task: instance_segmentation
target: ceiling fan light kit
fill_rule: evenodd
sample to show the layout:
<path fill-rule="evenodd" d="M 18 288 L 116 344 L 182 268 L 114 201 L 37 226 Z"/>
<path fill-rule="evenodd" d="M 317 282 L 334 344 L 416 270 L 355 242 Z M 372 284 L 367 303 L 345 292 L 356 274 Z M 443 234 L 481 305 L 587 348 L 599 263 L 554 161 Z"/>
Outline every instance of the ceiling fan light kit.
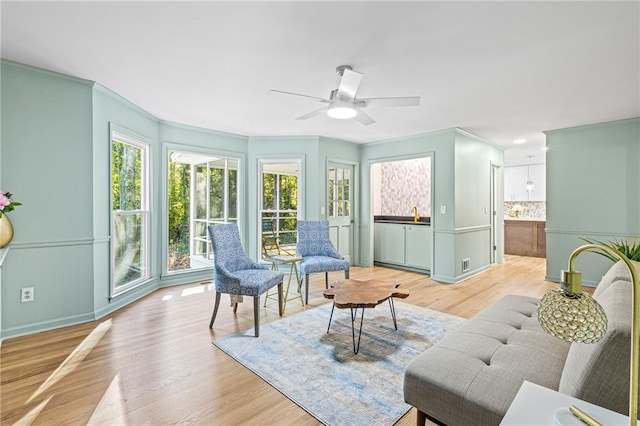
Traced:
<path fill-rule="evenodd" d="M 348 65 L 342 65 L 335 68 L 340 80 L 339 85 L 337 89 L 332 90 L 328 99 L 302 94 L 271 89 L 271 92 L 280 93 L 308 98 L 318 102 L 328 104 L 327 106 L 313 111 L 296 118 L 299 120 L 305 120 L 324 113 L 331 118 L 344 120 L 353 118 L 360 123 L 364 125 L 369 125 L 375 123 L 374 119 L 363 110 L 368 107 L 395 107 L 418 106 L 420 102 L 420 96 L 408 97 L 363 98 L 356 97 L 363 75 L 364 74 L 354 71 L 352 67 Z"/>

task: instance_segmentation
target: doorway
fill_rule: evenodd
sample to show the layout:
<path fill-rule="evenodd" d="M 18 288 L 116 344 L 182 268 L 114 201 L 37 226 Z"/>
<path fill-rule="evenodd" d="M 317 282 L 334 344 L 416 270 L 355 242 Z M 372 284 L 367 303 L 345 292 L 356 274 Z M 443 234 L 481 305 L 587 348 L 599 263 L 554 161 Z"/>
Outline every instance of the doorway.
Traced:
<path fill-rule="evenodd" d="M 328 179 L 327 184 L 328 209 L 327 216 L 329 223 L 329 228 L 330 238 L 335 248 L 347 261 L 351 262 L 351 256 L 353 244 L 353 187 L 354 165 L 334 162 L 329 162 L 327 172 Z"/>

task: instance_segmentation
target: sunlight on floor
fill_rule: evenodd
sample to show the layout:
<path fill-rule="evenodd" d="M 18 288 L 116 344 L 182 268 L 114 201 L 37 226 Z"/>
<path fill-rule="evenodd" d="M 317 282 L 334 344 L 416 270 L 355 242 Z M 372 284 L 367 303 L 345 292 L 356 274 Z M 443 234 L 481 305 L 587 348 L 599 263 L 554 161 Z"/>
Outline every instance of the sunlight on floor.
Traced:
<path fill-rule="evenodd" d="M 103 336 L 112 326 L 112 320 L 110 319 L 99 324 L 73 351 L 26 402 L 29 403 L 60 380 L 77 368 L 84 359 L 100 340 Z"/>
<path fill-rule="evenodd" d="M 51 395 L 28 413 L 13 425 L 16 426 L 27 426 L 33 423 L 40 413 L 53 397 L 55 395 Z"/>
<path fill-rule="evenodd" d="M 204 293 L 206 287 L 202 286 L 197 286 L 199 287 L 192 287 L 184 289 L 181 293 L 182 298 L 183 297 L 192 295 Z"/>
<path fill-rule="evenodd" d="M 124 404 L 124 398 L 121 387 L 120 379 L 120 375 L 116 374 L 109 387 L 99 402 L 87 424 L 91 426 L 104 425 L 117 425 L 122 426 L 127 425 Z"/>

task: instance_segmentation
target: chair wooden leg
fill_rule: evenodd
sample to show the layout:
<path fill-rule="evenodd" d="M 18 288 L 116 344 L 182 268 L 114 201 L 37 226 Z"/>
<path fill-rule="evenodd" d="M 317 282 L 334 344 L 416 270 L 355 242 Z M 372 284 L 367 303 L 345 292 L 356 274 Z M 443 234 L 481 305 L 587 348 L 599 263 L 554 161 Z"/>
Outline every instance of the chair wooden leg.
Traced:
<path fill-rule="evenodd" d="M 260 296 L 254 296 L 253 298 L 254 312 L 254 323 L 255 337 L 259 337 L 259 328 L 260 322 L 259 324 L 260 311 L 259 304 L 260 300 Z"/>
<path fill-rule="evenodd" d="M 210 321 L 209 328 L 211 329 L 212 327 L 217 314 L 220 302 L 221 297 L 221 293 L 216 291 L 216 296 L 215 300 L 213 313 Z"/>
<path fill-rule="evenodd" d="M 282 318 L 284 309 L 283 304 L 283 282 L 282 282 L 278 284 L 278 300 L 279 316 Z"/>
<path fill-rule="evenodd" d="M 233 309 L 233 313 L 235 314 L 237 313 L 238 303 L 236 303 L 238 302 L 234 303 Z"/>
<path fill-rule="evenodd" d="M 309 287 L 309 274 L 305 274 L 305 304 L 308 305 Z"/>
<path fill-rule="evenodd" d="M 418 409 L 416 409 L 417 413 L 416 420 L 416 425 L 419 426 L 425 426 L 426 422 L 426 414 L 420 410 Z"/>
<path fill-rule="evenodd" d="M 328 272 L 325 272 L 325 288 L 327 289 L 329 288 L 328 283 Z"/>

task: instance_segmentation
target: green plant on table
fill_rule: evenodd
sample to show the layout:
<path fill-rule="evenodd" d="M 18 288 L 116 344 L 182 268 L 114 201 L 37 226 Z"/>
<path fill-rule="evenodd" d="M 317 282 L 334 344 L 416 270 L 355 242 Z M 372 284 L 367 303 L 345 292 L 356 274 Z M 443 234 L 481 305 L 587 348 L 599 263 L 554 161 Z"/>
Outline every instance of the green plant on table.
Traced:
<path fill-rule="evenodd" d="M 635 240 L 631 241 L 627 240 L 618 240 L 603 242 L 598 240 L 585 238 L 579 238 L 590 244 L 600 244 L 614 249 L 620 252 L 630 260 L 636 261 L 640 262 L 640 240 Z M 595 252 L 604 256 L 616 263 L 619 259 L 617 257 L 603 250 L 595 250 Z"/>

